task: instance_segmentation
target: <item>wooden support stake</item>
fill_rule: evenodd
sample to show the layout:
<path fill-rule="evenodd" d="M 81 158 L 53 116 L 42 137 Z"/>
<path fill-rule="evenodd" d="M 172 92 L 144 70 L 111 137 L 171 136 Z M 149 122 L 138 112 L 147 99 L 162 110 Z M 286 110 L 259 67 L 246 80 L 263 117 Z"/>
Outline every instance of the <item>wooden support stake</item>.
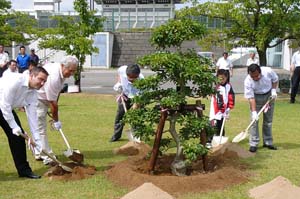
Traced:
<path fill-rule="evenodd" d="M 166 118 L 167 120 L 168 112 L 166 111 L 161 111 L 160 121 L 159 122 L 155 136 L 155 139 L 151 155 L 149 167 L 149 171 L 153 173 L 154 171 L 155 166 L 159 150 L 160 144 L 161 139 L 165 123 Z"/>
<path fill-rule="evenodd" d="M 198 100 L 196 102 L 197 108 L 196 106 L 197 115 L 198 117 L 202 117 L 203 115 L 201 102 L 202 101 Z M 204 129 L 201 133 L 200 138 L 200 142 L 204 147 L 206 144 L 207 140 L 207 136 L 205 131 Z M 203 156 L 202 154 L 203 168 L 206 173 L 208 170 L 208 163 L 207 154 L 204 154 Z"/>

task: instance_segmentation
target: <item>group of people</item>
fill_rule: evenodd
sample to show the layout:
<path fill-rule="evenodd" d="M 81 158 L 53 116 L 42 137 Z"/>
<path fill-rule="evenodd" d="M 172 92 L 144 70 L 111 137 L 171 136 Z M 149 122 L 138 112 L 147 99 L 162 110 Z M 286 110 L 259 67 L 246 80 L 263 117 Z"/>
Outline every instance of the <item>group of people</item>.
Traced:
<path fill-rule="evenodd" d="M 0 79 L 0 125 L 6 134 L 13 159 L 19 176 L 34 179 L 42 177 L 32 172 L 32 171 L 27 160 L 25 138 L 27 133 L 23 128 L 17 114 L 14 109 L 19 108 L 24 108 L 35 146 L 33 153 L 34 153 L 36 160 L 42 160 L 45 164 L 49 164 L 53 161 L 42 152 L 45 151 L 51 155 L 55 155 L 52 151 L 49 145 L 46 129 L 47 129 L 47 121 L 46 119 L 49 107 L 50 109 L 53 122 L 52 124 L 55 130 L 59 130 L 62 128 L 62 124 L 59 119 L 58 108 L 58 98 L 65 79 L 73 75 L 77 69 L 78 61 L 76 57 L 71 56 L 67 56 L 59 63 L 50 63 L 46 64 L 42 67 L 38 67 L 35 61 L 29 60 L 29 65 L 21 67 L 18 63 L 18 61 L 12 60 L 8 61 L 9 66 L 10 65 L 18 66 L 19 72 L 10 72 L 4 75 Z M 20 57 L 24 58 L 23 63 L 27 62 L 25 59 L 24 49 L 26 48 L 20 47 Z"/>
<path fill-rule="evenodd" d="M 278 75 L 269 67 L 259 67 L 259 61 L 256 57 L 255 52 L 251 51 L 250 53 L 250 57 L 247 61 L 248 71 L 247 69 L 248 74 L 244 82 L 244 97 L 248 99 L 251 117 L 251 121 L 256 120 L 250 131 L 249 145 L 250 145 L 249 151 L 254 153 L 257 151 L 260 138 L 259 136 L 258 119 L 259 121 L 258 113 L 261 108 L 268 102 L 270 98 L 275 99 L 277 95 L 276 89 L 278 85 Z M 228 57 L 228 53 L 224 52 L 222 57 L 216 62 L 216 75 L 219 81 L 216 87 L 216 94 L 212 95 L 211 100 L 210 113 L 210 117 L 211 124 L 216 128 L 215 135 L 225 136 L 225 130 L 220 133 L 224 118 L 229 118 L 230 110 L 234 108 L 235 102 L 235 96 L 233 88 L 229 81 L 233 74 L 233 64 Z M 110 141 L 113 142 L 119 140 L 121 137 L 123 128 L 123 124 L 121 121 L 125 113 L 125 109 L 129 109 L 132 105 L 131 100 L 132 97 L 138 94 L 138 90 L 131 84 L 137 79 L 144 78 L 140 71 L 139 65 L 131 65 L 127 66 L 123 66 L 118 69 L 118 82 L 114 87 L 115 91 L 122 90 L 122 96 L 124 96 L 126 100 L 118 100 L 118 107 L 115 122 L 113 135 Z M 263 123 L 262 127 L 263 135 L 263 146 L 271 150 L 277 150 L 277 147 L 273 145 L 272 126 L 274 107 L 274 100 L 271 100 L 267 109 L 263 111 Z M 210 143 L 213 137 L 209 137 L 207 146 L 210 147 Z"/>
<path fill-rule="evenodd" d="M 255 57 L 255 52 L 251 51 L 249 59 L 247 61 L 247 70 L 248 74 L 244 81 L 244 97 L 248 100 L 250 109 L 251 121 L 255 121 L 253 125 L 251 126 L 250 131 L 249 145 L 250 145 L 249 151 L 254 153 L 257 151 L 259 142 L 260 141 L 258 123 L 259 118 L 258 113 L 269 100 L 270 98 L 275 99 L 277 95 L 276 89 L 278 85 L 278 75 L 269 67 L 259 67 L 259 60 Z M 227 58 L 229 54 L 225 52 L 222 57 L 217 63 L 217 75 L 219 82 L 216 88 L 216 94 L 211 97 L 210 120 L 212 125 L 216 127 L 216 135 L 225 135 L 225 131 L 221 132 L 221 128 L 224 118 L 228 118 L 230 110 L 234 107 L 234 92 L 229 80 L 230 73 L 232 77 L 232 63 Z M 263 147 L 273 150 L 277 150 L 277 147 L 273 145 L 272 126 L 274 107 L 274 99 L 268 103 L 268 107 L 263 112 L 264 116 L 263 117 L 262 133 L 263 137 Z M 208 140 L 208 146 L 210 146 L 211 136 Z"/>
<path fill-rule="evenodd" d="M 31 51 L 30 55 L 26 54 L 26 50 L 25 46 L 20 46 L 19 51 L 20 49 L 20 51 L 16 59 L 16 60 L 11 59 L 10 61 L 9 59 L 9 55 L 7 51 L 4 51 L 4 47 L 1 43 L 0 45 L 0 77 L 2 76 L 5 71 L 12 72 L 17 72 L 21 73 L 26 70 L 28 70 L 30 66 L 39 64 L 39 59 L 38 55 L 35 54 L 35 49 L 33 48 L 29 51 Z"/>
<path fill-rule="evenodd" d="M 47 119 L 48 109 L 50 108 L 53 121 L 53 127 L 57 130 L 62 129 L 62 124 L 59 119 L 58 108 L 58 98 L 63 86 L 64 80 L 74 74 L 78 65 L 78 60 L 72 56 L 67 56 L 59 63 L 48 63 L 42 67 L 38 67 L 34 64 L 30 64 L 30 68 L 26 70 L 20 69 L 18 62 L 14 60 L 8 61 L 9 64 L 19 68 L 19 73 L 12 72 L 0 78 L 0 125 L 6 134 L 16 168 L 20 177 L 26 177 L 36 179 L 41 177 L 33 173 L 27 160 L 25 139 L 19 135 L 26 134 L 14 109 L 24 107 L 32 136 L 36 146 L 34 153 L 36 160 L 43 160 L 44 164 L 49 164 L 52 160 L 42 153 L 42 149 L 52 155 L 55 155 L 49 145 L 47 133 Z M 248 74 L 244 82 L 244 97 L 248 99 L 250 111 L 251 119 L 256 121 L 250 130 L 250 135 L 249 142 L 250 146 L 249 151 L 255 153 L 259 145 L 258 112 L 270 98 L 277 98 L 276 89 L 278 85 L 278 75 L 269 67 L 260 67 L 258 61 L 255 57 L 255 53 L 251 53 L 248 63 Z M 219 135 L 224 118 L 228 118 L 230 110 L 234 108 L 235 102 L 235 95 L 231 84 L 230 83 L 230 78 L 233 74 L 233 67 L 231 62 L 228 58 L 228 53 L 224 52 L 222 58 L 216 63 L 217 71 L 216 75 L 219 81 L 216 87 L 216 93 L 211 98 L 210 121 L 216 128 L 216 134 Z M 127 66 L 123 66 L 118 69 L 118 81 L 114 88 L 121 93 L 122 98 L 118 98 L 118 105 L 114 128 L 114 132 L 110 140 L 112 142 L 118 141 L 122 137 L 123 125 L 122 120 L 126 110 L 132 107 L 137 108 L 137 104 L 132 104 L 132 98 L 140 92 L 132 85 L 135 80 L 144 78 L 138 65 L 134 64 Z M 272 126 L 274 107 L 274 101 L 271 101 L 267 110 L 263 111 L 263 147 L 273 150 L 278 149 L 273 145 Z M 1 58 L 1 44 L 0 46 L 0 67 L 4 65 L 6 58 Z M 226 135 L 224 130 L 221 135 Z M 21 58 L 25 57 L 23 52 Z"/>

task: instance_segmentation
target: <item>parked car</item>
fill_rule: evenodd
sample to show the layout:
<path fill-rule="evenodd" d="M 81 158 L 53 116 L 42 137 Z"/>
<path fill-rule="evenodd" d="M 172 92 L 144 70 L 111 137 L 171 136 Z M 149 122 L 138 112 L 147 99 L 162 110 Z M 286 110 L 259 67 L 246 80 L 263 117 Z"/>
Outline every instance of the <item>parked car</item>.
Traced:
<path fill-rule="evenodd" d="M 212 52 L 203 52 L 199 51 L 201 52 L 197 52 L 197 54 L 199 57 L 203 57 L 208 59 L 211 60 L 212 64 L 211 66 L 214 68 L 215 68 L 216 61 L 214 55 L 214 53 Z"/>

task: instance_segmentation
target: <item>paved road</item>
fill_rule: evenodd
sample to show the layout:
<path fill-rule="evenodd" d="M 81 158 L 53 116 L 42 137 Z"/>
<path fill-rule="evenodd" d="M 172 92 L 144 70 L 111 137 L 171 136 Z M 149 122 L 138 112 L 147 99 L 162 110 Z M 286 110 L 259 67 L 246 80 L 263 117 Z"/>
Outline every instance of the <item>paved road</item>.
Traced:
<path fill-rule="evenodd" d="M 105 94 L 115 94 L 115 92 L 112 88 L 116 81 L 117 74 L 117 70 L 115 69 L 111 69 L 109 70 L 87 70 L 84 72 L 82 72 L 82 82 L 81 84 L 82 88 L 82 92 L 88 93 Z M 234 69 L 234 74 L 231 80 L 235 93 L 243 93 L 243 82 L 247 74 L 247 72 L 246 68 L 236 68 L 238 69 Z M 275 69 L 275 71 L 279 74 L 280 78 L 288 76 L 289 72 L 283 69 Z M 146 76 L 153 74 L 153 72 L 149 70 L 143 69 L 142 68 L 142 73 Z M 74 80 L 71 78 L 66 81 L 69 85 L 73 85 Z"/>

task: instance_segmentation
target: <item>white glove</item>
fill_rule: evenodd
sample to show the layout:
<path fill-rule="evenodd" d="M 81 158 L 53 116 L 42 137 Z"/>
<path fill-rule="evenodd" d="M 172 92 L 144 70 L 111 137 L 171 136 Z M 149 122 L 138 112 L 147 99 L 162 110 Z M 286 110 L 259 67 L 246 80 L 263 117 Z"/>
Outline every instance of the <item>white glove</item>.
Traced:
<path fill-rule="evenodd" d="M 271 92 L 271 97 L 275 99 L 277 98 L 277 94 L 276 89 L 272 89 Z"/>
<path fill-rule="evenodd" d="M 22 131 L 20 127 L 17 127 L 12 129 L 12 133 L 17 136 L 21 136 L 19 135 L 23 132 Z"/>
<path fill-rule="evenodd" d="M 252 121 L 254 120 L 258 121 L 259 119 L 258 115 L 256 111 L 254 111 L 251 113 Z"/>
<path fill-rule="evenodd" d="M 224 117 L 226 117 L 226 119 L 229 119 L 230 108 L 227 108 L 224 113 Z"/>
<path fill-rule="evenodd" d="M 60 121 L 57 121 L 53 123 L 53 125 L 54 129 L 58 131 L 59 130 L 62 128 L 62 125 Z"/>
<path fill-rule="evenodd" d="M 120 82 L 117 82 L 113 87 L 114 90 L 119 93 L 122 93 L 122 89 L 123 91 L 122 86 Z"/>

